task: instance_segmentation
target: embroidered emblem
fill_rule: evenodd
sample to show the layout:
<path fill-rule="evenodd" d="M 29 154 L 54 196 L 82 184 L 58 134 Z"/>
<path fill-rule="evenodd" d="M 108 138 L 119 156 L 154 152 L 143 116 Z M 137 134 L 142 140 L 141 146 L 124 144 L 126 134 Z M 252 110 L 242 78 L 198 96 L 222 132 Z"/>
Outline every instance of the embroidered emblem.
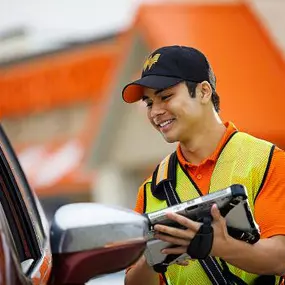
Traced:
<path fill-rule="evenodd" d="M 143 68 L 144 71 L 148 70 L 146 69 L 150 70 L 154 63 L 155 65 L 156 61 L 157 63 L 160 56 L 160 54 L 155 54 L 155 55 L 148 57 L 148 58 L 145 62 Z"/>

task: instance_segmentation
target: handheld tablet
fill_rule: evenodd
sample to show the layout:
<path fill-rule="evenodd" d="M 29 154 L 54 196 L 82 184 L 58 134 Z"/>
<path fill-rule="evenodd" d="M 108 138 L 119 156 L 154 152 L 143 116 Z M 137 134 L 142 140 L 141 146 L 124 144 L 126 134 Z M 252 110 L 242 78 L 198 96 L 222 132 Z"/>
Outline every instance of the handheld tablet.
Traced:
<path fill-rule="evenodd" d="M 225 217 L 229 234 L 235 238 L 250 243 L 254 243 L 259 240 L 260 235 L 258 226 L 255 222 L 248 203 L 247 196 L 247 191 L 244 185 L 234 184 L 229 187 L 201 197 L 194 199 L 151 213 L 145 214 L 149 221 L 150 230 L 145 254 L 148 264 L 152 266 L 163 262 L 169 265 L 185 259 L 188 255 L 186 254 L 170 258 L 160 252 L 164 248 L 175 246 L 169 243 L 158 240 L 153 237 L 154 232 L 153 227 L 156 224 L 162 224 L 180 228 L 182 226 L 167 218 L 166 214 L 169 212 L 174 212 L 189 218 L 195 221 L 202 222 L 204 217 L 211 215 L 211 208 L 213 204 L 217 204 L 222 216 Z"/>
<path fill-rule="evenodd" d="M 146 214 L 151 226 L 153 226 L 156 224 L 162 224 L 172 226 L 179 226 L 165 216 L 169 212 L 173 212 L 182 215 L 191 219 L 195 221 L 202 221 L 204 217 L 210 215 L 211 208 L 213 204 L 217 204 L 218 207 L 221 213 L 224 218 L 228 213 L 228 212 L 242 201 L 244 201 L 247 199 L 247 195 L 246 190 L 244 186 L 239 184 L 235 184 L 225 189 L 220 190 L 213 193 L 178 204 L 158 211 Z"/>

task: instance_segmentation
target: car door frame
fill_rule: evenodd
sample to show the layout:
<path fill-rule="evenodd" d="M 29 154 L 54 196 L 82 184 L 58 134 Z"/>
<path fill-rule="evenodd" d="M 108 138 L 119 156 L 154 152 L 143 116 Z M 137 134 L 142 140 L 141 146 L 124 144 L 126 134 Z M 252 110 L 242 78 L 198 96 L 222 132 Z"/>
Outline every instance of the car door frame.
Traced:
<path fill-rule="evenodd" d="M 26 269 L 24 273 L 22 266 L 18 266 L 19 274 L 30 283 L 35 285 L 42 284 L 47 284 L 50 275 L 52 263 L 52 257 L 49 238 L 49 225 L 37 196 L 30 187 L 12 146 L 2 126 L 0 124 L 0 166 L 2 170 L 2 174 L 3 178 L 0 182 L 4 188 L 4 197 L 7 203 L 3 200 L 4 207 L 9 212 L 11 216 L 6 217 L 12 234 L 12 238 L 16 244 L 16 248 L 18 259 L 20 255 L 19 265 L 23 265 L 22 259 L 30 255 L 32 262 L 25 265 Z M 24 248 L 21 248 L 21 241 Z"/>

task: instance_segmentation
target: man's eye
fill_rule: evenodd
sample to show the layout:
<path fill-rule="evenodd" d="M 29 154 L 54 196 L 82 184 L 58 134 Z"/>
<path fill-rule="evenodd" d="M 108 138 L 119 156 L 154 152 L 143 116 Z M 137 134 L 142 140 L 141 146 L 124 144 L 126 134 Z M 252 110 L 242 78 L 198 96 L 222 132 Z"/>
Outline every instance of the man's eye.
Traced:
<path fill-rule="evenodd" d="M 170 96 L 171 98 L 173 94 L 168 94 L 170 95 L 161 96 L 161 100 L 164 101 L 170 98 Z"/>
<path fill-rule="evenodd" d="M 148 107 L 148 108 L 152 106 L 153 103 L 151 102 L 147 102 L 146 100 L 145 104 L 146 102 L 146 107 Z"/>

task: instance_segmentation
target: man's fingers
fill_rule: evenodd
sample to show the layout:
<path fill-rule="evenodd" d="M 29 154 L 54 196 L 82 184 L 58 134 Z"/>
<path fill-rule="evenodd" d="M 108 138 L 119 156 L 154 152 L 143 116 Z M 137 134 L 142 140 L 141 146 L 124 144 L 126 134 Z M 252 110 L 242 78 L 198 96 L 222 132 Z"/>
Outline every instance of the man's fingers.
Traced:
<path fill-rule="evenodd" d="M 219 210 L 217 206 L 217 204 L 214 204 L 211 209 L 211 214 L 214 220 L 216 221 L 220 219 L 221 217 L 220 211 Z"/>
<path fill-rule="evenodd" d="M 176 245 L 187 246 L 188 246 L 190 242 L 189 238 L 188 240 L 176 237 L 160 234 L 155 234 L 155 238 L 162 240 L 166 242 L 168 242 Z"/>
<path fill-rule="evenodd" d="M 184 226 L 189 229 L 191 229 L 197 232 L 201 225 L 201 223 L 196 222 L 190 219 L 178 214 L 169 212 L 169 213 L 166 214 L 168 218 Z"/>
<path fill-rule="evenodd" d="M 172 227 L 161 225 L 155 225 L 154 229 L 159 232 L 162 233 L 163 233 L 176 237 L 187 239 L 192 239 L 196 233 L 197 232 L 191 231 L 193 230 L 179 229 Z"/>
<path fill-rule="evenodd" d="M 161 251 L 164 254 L 183 254 L 187 251 L 187 247 L 183 246 L 178 247 L 166 248 Z"/>

